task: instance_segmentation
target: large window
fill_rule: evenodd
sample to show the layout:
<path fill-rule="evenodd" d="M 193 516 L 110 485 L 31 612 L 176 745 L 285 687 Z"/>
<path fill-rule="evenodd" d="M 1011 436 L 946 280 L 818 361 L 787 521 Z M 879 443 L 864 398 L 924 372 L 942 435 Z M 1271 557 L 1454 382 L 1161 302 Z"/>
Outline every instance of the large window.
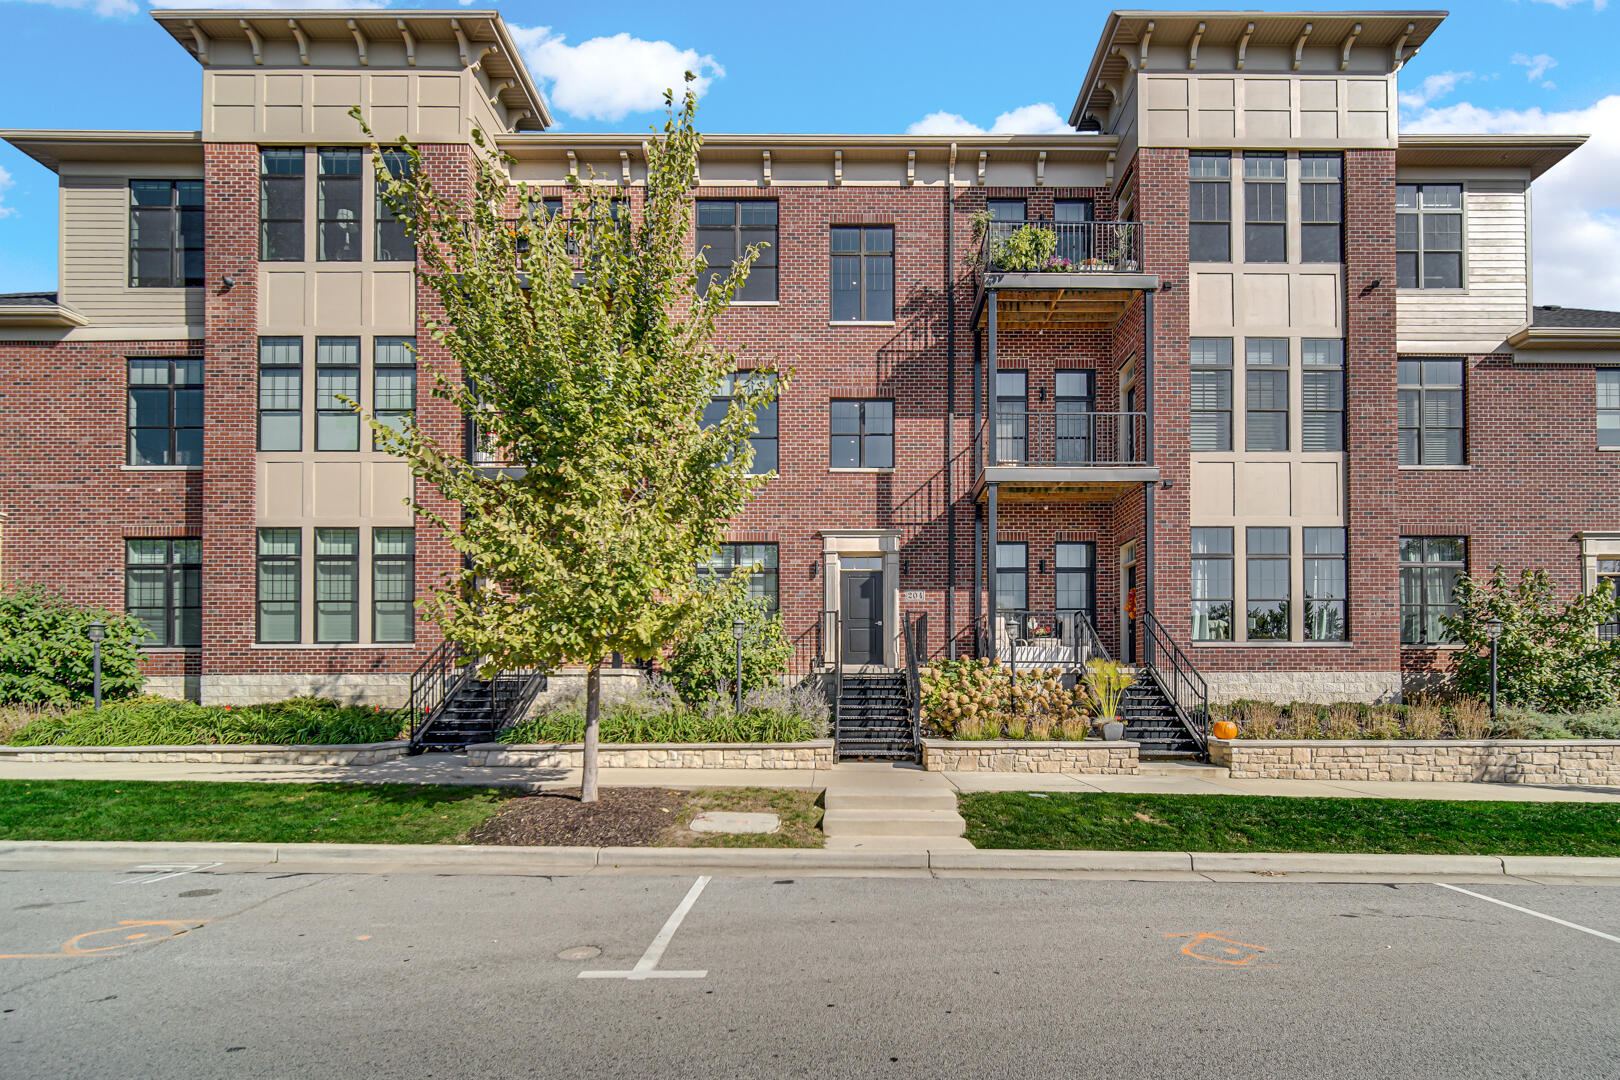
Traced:
<path fill-rule="evenodd" d="M 203 386 L 203 361 L 199 358 L 139 358 L 128 360 L 127 463 L 132 466 L 202 466 Z"/>
<path fill-rule="evenodd" d="M 1620 637 L 1620 558 L 1599 558 L 1597 562 L 1597 582 L 1600 586 L 1606 583 L 1611 587 L 1611 598 L 1616 604 L 1613 616 L 1597 629 L 1600 640 L 1613 640 Z"/>
<path fill-rule="evenodd" d="M 1247 636 L 1249 640 L 1288 640 L 1290 636 L 1290 558 L 1289 528 L 1284 527 L 1250 527 L 1246 530 L 1247 622 Z"/>
<path fill-rule="evenodd" d="M 1458 184 L 1398 184 L 1396 191 L 1396 220 L 1397 282 L 1399 288 L 1454 289 L 1462 286 L 1462 186 Z"/>
<path fill-rule="evenodd" d="M 706 564 L 698 568 L 699 577 L 728 578 L 738 571 L 749 572 L 748 593 L 750 599 L 763 600 L 768 610 L 773 613 L 779 608 L 778 588 L 779 584 L 778 547 L 775 543 L 723 543 Z"/>
<path fill-rule="evenodd" d="M 302 339 L 295 337 L 276 337 L 259 339 L 259 391 L 258 450 L 284 453 L 302 449 Z"/>
<path fill-rule="evenodd" d="M 130 287 L 196 287 L 204 284 L 204 185 L 202 180 L 130 180 L 130 197 L 128 250 Z"/>
<path fill-rule="evenodd" d="M 999 542 L 995 545 L 996 571 L 996 601 L 998 611 L 1022 611 L 1028 609 L 1028 552 L 1026 542 Z"/>
<path fill-rule="evenodd" d="M 1056 255 L 1072 264 L 1080 264 L 1092 256 L 1091 230 L 1088 225 L 1094 220 L 1094 202 L 1088 199 L 1059 199 L 1054 201 L 1053 214 L 1057 236 Z"/>
<path fill-rule="evenodd" d="M 1055 595 L 1057 612 L 1064 614 L 1082 612 L 1089 618 L 1095 619 L 1095 544 L 1090 542 L 1060 542 L 1055 545 Z"/>
<path fill-rule="evenodd" d="M 1054 373 L 1054 447 L 1058 464 L 1084 464 L 1093 461 L 1094 441 L 1094 373 L 1090 370 L 1059 370 Z"/>
<path fill-rule="evenodd" d="M 1196 641 L 1229 641 L 1233 639 L 1234 558 L 1233 553 L 1233 530 L 1229 527 L 1203 527 L 1190 529 L 1191 572 L 1190 589 L 1191 611 L 1191 638 Z"/>
<path fill-rule="evenodd" d="M 316 451 L 354 451 L 359 450 L 360 417 L 347 402 L 358 401 L 360 394 L 360 344 L 358 338 L 323 338 L 316 341 L 316 416 L 315 447 Z"/>
<path fill-rule="evenodd" d="M 706 260 L 708 268 L 699 279 L 699 291 L 704 292 L 714 281 L 723 281 L 750 245 L 759 245 L 758 256 L 751 266 L 747 281 L 734 295 L 733 300 L 745 302 L 776 301 L 778 296 L 778 208 L 775 200 L 723 200 L 701 199 L 697 201 L 697 245 Z"/>
<path fill-rule="evenodd" d="M 257 640 L 262 643 L 298 643 L 301 639 L 301 582 L 300 578 L 301 534 L 297 528 L 272 528 L 257 530 Z"/>
<path fill-rule="evenodd" d="M 318 150 L 317 201 L 317 257 L 319 261 L 359 261 L 362 257 L 362 177 L 363 155 L 360 149 L 329 148 Z"/>
<path fill-rule="evenodd" d="M 1022 223 L 1026 218 L 1026 205 L 1025 200 L 1017 198 L 989 198 L 987 202 L 987 209 L 992 221 Z"/>
<path fill-rule="evenodd" d="M 1401 537 L 1400 547 L 1401 639 L 1403 644 L 1415 645 L 1438 644 L 1453 640 L 1441 623 L 1443 617 L 1456 614 L 1458 607 L 1453 595 L 1458 579 L 1466 573 L 1466 539 L 1461 537 Z"/>
<path fill-rule="evenodd" d="M 303 261 L 305 248 L 305 153 L 302 147 L 262 148 L 260 152 L 260 192 L 259 201 L 260 261 Z"/>
<path fill-rule="evenodd" d="M 1398 398 L 1399 464 L 1406 466 L 1460 465 L 1464 463 L 1464 361 L 1458 357 L 1437 359 L 1403 359 L 1398 362 Z"/>
<path fill-rule="evenodd" d="M 995 382 L 995 457 L 998 462 L 1020 463 L 1026 460 L 1028 447 L 1028 430 L 1027 373 L 1021 370 L 997 371 Z"/>
<path fill-rule="evenodd" d="M 359 641 L 359 530 L 355 528 L 316 528 L 315 535 L 314 586 L 315 590 L 315 640 L 319 643 L 350 643 Z"/>
<path fill-rule="evenodd" d="M 1314 641 L 1342 641 L 1347 639 L 1347 571 L 1345 530 L 1341 528 L 1307 528 L 1303 529 L 1304 554 L 1305 638 Z"/>
<path fill-rule="evenodd" d="M 1245 262 L 1287 262 L 1287 188 L 1286 175 L 1287 161 L 1285 153 L 1249 151 L 1244 154 L 1245 235 L 1244 246 Z"/>
<path fill-rule="evenodd" d="M 894 406 L 892 400 L 833 400 L 830 404 L 830 434 L 829 462 L 832 469 L 892 469 L 894 464 Z"/>
<path fill-rule="evenodd" d="M 413 261 L 416 255 L 415 246 L 404 225 L 378 192 L 375 201 L 375 257 L 377 261 Z M 410 178 L 411 164 L 407 151 L 398 149 L 382 150 L 383 161 L 390 175 L 398 181 Z"/>
<path fill-rule="evenodd" d="M 1250 451 L 1286 451 L 1289 447 L 1289 338 L 1248 338 L 1246 342 L 1246 449 Z"/>
<path fill-rule="evenodd" d="M 1334 338 L 1324 339 L 1307 338 L 1302 341 L 1303 364 L 1302 385 L 1302 449 L 1308 451 L 1342 451 L 1344 447 L 1344 355 L 1343 340 Z"/>
<path fill-rule="evenodd" d="M 372 640 L 376 642 L 412 642 L 414 638 L 415 565 L 414 532 L 413 528 L 375 528 L 372 533 Z"/>
<path fill-rule="evenodd" d="M 892 227 L 854 227 L 836 226 L 831 229 L 831 320 L 837 322 L 888 322 L 894 319 L 894 231 Z"/>
<path fill-rule="evenodd" d="M 1311 263 L 1337 263 L 1342 261 L 1342 182 L 1343 158 L 1339 153 L 1300 153 L 1301 239 L 1301 261 Z"/>
<path fill-rule="evenodd" d="M 777 401 L 773 400 L 759 408 L 755 415 L 755 433 L 748 439 L 754 451 L 750 474 L 760 475 L 774 471 L 778 466 L 778 424 Z M 737 395 L 746 389 L 750 379 L 767 380 L 774 385 L 775 375 L 766 373 L 737 373 L 724 377 L 703 414 L 703 425 L 708 426 L 719 423 L 728 414 Z"/>
<path fill-rule="evenodd" d="M 142 623 L 145 633 L 141 644 L 154 647 L 199 647 L 201 643 L 201 540 L 187 539 L 126 539 L 126 579 L 125 612 Z"/>
<path fill-rule="evenodd" d="M 377 421 L 395 431 L 402 433 L 408 419 L 413 416 L 416 405 L 417 376 L 414 338 L 379 337 L 374 340 L 373 401 L 373 414 Z"/>
<path fill-rule="evenodd" d="M 1233 346 L 1230 338 L 1193 338 L 1191 342 L 1190 405 L 1190 449 L 1194 451 L 1230 451 L 1232 446 L 1233 378 Z"/>
<path fill-rule="evenodd" d="M 1229 152 L 1193 152 L 1189 158 L 1190 199 L 1189 220 L 1189 262 L 1231 262 L 1231 157 Z"/>
<path fill-rule="evenodd" d="M 1601 369 L 1596 372 L 1596 397 L 1598 446 L 1603 449 L 1620 449 L 1620 369 Z"/>

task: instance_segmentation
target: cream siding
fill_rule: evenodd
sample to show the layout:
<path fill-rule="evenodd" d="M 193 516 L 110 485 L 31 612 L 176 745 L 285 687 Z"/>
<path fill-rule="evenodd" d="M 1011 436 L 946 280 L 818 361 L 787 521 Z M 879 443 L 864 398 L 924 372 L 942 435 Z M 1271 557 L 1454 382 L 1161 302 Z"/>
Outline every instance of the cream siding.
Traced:
<path fill-rule="evenodd" d="M 1505 338 L 1524 326 L 1530 313 L 1528 183 L 1518 179 L 1467 180 L 1464 199 L 1464 288 L 1460 290 L 1400 290 L 1397 297 L 1397 338 L 1400 351 L 1489 352 L 1501 347 Z"/>

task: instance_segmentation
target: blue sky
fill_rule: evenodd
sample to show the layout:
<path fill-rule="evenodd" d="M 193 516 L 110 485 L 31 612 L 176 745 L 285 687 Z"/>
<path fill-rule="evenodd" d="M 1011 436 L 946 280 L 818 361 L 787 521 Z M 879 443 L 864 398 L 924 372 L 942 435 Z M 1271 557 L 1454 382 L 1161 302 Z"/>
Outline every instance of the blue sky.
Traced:
<path fill-rule="evenodd" d="M 825 2 L 772 15 L 765 6 L 624 2 L 593 6 L 513 2 L 497 6 L 514 30 L 563 130 L 642 130 L 657 118 L 658 91 L 690 66 L 707 77 L 699 123 L 705 130 L 761 132 L 1047 131 L 1066 117 L 1108 11 L 1106 5 L 1052 5 L 1049 10 L 1022 8 L 1003 23 L 994 4 L 955 2 L 903 4 Z M 1436 131 L 1578 131 L 1594 134 L 1593 142 L 1545 178 L 1536 190 L 1537 301 L 1620 309 L 1620 123 L 1620 74 L 1611 63 L 1620 17 L 1604 0 L 1480 0 L 1459 6 L 1402 75 L 1403 128 Z M 0 0 L 0 128 L 196 128 L 201 87 L 195 62 L 131 0 Z M 9 147 L 0 145 L 0 291 L 50 289 L 56 282 L 56 194 L 54 176 Z M 442 6 L 313 0 L 300 6 Z M 1360 5 L 1293 3 L 1275 7 L 1329 10 Z M 1166 9 L 1216 7 L 1207 2 L 1142 5 Z M 244 7 L 228 0 L 188 6 Z"/>

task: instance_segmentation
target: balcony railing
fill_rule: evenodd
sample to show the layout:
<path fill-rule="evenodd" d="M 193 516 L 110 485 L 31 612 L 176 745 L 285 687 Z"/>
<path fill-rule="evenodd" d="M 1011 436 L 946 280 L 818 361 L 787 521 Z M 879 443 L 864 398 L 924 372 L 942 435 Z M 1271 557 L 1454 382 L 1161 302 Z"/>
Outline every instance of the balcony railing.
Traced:
<path fill-rule="evenodd" d="M 982 468 L 1012 466 L 1079 468 L 1094 467 L 1149 467 L 1146 443 L 1146 412 L 1010 413 L 1002 410 L 993 422 L 982 421 L 976 436 L 976 458 Z"/>
<path fill-rule="evenodd" d="M 1077 222 L 1031 221 L 989 221 L 981 238 L 978 263 L 986 273 L 1137 273 L 1141 271 L 1141 223 L 1114 221 Z"/>

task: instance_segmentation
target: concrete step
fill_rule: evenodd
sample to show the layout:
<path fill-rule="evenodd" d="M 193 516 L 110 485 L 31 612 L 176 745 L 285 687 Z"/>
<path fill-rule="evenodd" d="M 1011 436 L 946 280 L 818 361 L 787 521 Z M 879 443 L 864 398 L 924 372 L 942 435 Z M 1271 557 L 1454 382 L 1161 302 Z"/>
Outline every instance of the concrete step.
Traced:
<path fill-rule="evenodd" d="M 965 820 L 953 810 L 883 808 L 879 809 L 828 809 L 823 814 L 822 828 L 827 837 L 840 836 L 888 837 L 904 836 L 931 837 L 960 837 L 965 829 Z"/>
<path fill-rule="evenodd" d="M 828 811 L 835 810 L 891 810 L 906 809 L 942 811 L 955 813 L 957 804 L 955 794 L 949 791 L 898 792 L 873 790 L 846 790 L 842 791 L 828 791 L 824 796 L 824 809 Z"/>

